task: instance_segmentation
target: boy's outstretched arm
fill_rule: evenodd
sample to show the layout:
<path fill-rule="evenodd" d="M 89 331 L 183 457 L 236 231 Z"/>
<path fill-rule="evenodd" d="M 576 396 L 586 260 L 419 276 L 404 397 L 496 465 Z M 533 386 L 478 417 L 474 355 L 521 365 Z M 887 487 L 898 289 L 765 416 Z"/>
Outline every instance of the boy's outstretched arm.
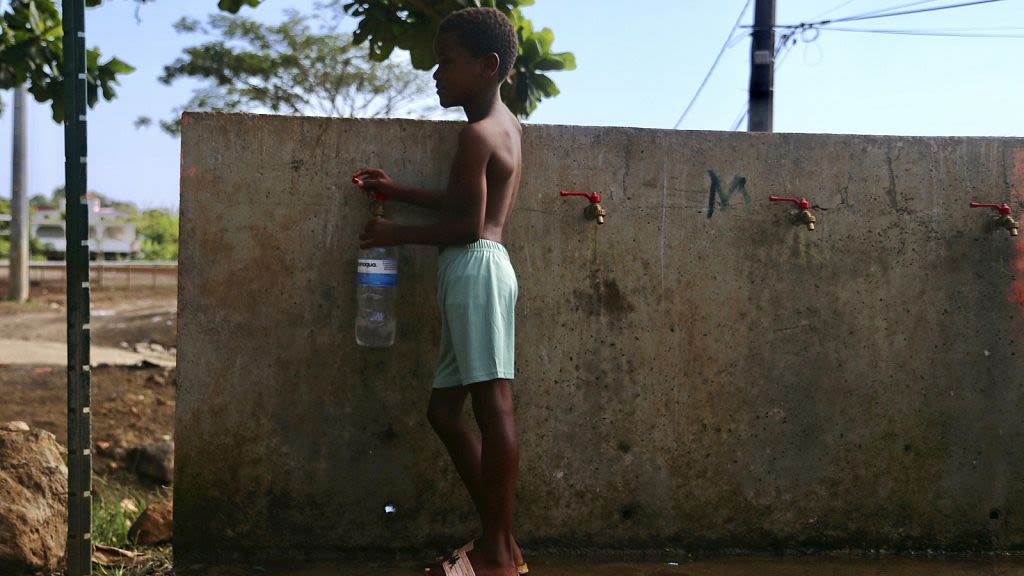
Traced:
<path fill-rule="evenodd" d="M 483 231 L 485 220 L 487 185 L 487 165 L 492 153 L 492 147 L 485 132 L 476 125 L 470 123 L 460 134 L 458 148 L 451 170 L 447 192 L 441 204 L 442 219 L 439 223 L 423 226 L 402 225 L 383 219 L 371 220 L 360 237 L 360 246 L 364 247 L 406 244 L 450 245 L 465 244 L 479 240 Z"/>
<path fill-rule="evenodd" d="M 445 193 L 424 190 L 400 185 L 392 180 L 384 170 L 376 168 L 363 168 L 352 175 L 353 181 L 361 189 L 368 192 L 381 192 L 388 201 L 392 200 L 436 210 L 442 209 Z"/>

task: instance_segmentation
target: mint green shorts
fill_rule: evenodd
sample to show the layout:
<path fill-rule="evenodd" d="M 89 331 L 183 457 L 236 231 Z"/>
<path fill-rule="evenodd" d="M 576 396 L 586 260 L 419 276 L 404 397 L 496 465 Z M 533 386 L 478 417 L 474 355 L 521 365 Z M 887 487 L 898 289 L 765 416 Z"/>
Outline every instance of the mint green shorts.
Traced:
<path fill-rule="evenodd" d="M 514 379 L 515 304 L 518 296 L 518 285 L 514 270 L 503 244 L 488 240 L 479 240 L 471 244 L 446 247 L 438 257 L 438 304 L 443 318 L 439 358 L 433 388 L 447 388 L 497 379 Z"/>

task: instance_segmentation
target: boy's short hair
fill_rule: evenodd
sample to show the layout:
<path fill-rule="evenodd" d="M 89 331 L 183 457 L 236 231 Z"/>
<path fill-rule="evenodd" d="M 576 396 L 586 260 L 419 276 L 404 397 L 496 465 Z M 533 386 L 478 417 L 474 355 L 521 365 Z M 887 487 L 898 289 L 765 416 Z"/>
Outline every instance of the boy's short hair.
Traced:
<path fill-rule="evenodd" d="M 495 52 L 499 58 L 498 76 L 503 81 L 509 74 L 516 58 L 518 51 L 517 35 L 511 22 L 505 14 L 494 8 L 465 8 L 452 13 L 443 20 L 438 28 L 437 35 L 452 34 L 462 46 L 476 58 Z"/>

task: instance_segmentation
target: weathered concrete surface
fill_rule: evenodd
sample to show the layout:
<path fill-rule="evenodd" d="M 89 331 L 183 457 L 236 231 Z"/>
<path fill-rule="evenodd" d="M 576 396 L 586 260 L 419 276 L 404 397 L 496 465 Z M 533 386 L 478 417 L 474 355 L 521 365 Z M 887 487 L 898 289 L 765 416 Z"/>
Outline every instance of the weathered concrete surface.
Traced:
<path fill-rule="evenodd" d="M 815 548 L 1024 549 L 1024 243 L 985 228 L 989 214 L 967 208 L 968 201 L 1010 202 L 1018 213 L 1024 206 L 1024 140 L 744 134 L 546 126 L 528 126 L 522 189 L 507 243 L 519 275 L 517 412 L 522 451 L 516 534 L 525 544 L 579 547 Z M 434 283 L 436 250 L 411 246 L 402 250 L 398 343 L 386 351 L 359 349 L 353 339 L 356 238 L 366 217 L 365 200 L 348 184 L 351 172 L 360 166 L 382 165 L 399 181 L 441 187 L 459 124 L 285 118 L 230 115 L 189 115 L 183 131 L 179 366 L 175 549 L 180 558 L 330 556 L 339 550 L 449 546 L 468 539 L 477 525 L 471 504 L 424 416 L 439 335 Z M 811 233 L 788 222 L 790 207 L 768 203 L 771 194 L 808 197 L 817 207 L 818 229 Z M 583 218 L 583 200 L 558 198 L 559 189 L 601 191 L 609 221 L 601 228 Z M 406 208 L 393 210 L 399 220 L 422 219 L 427 214 Z"/>

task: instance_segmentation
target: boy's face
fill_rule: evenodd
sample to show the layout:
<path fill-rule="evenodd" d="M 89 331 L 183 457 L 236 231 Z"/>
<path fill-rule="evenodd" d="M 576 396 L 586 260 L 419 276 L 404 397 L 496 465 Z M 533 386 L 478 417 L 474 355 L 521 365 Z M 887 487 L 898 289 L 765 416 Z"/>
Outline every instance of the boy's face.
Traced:
<path fill-rule="evenodd" d="M 437 67 L 433 75 L 441 105 L 446 108 L 463 105 L 471 100 L 485 88 L 488 76 L 484 58 L 476 58 L 458 42 L 453 34 L 443 34 L 435 39 L 434 45 Z"/>

